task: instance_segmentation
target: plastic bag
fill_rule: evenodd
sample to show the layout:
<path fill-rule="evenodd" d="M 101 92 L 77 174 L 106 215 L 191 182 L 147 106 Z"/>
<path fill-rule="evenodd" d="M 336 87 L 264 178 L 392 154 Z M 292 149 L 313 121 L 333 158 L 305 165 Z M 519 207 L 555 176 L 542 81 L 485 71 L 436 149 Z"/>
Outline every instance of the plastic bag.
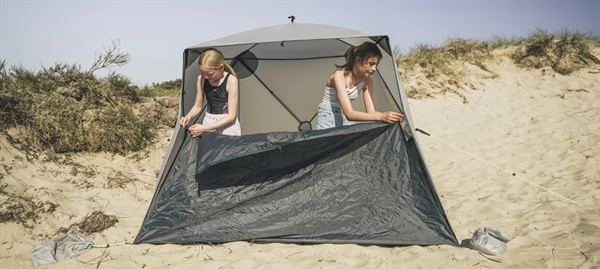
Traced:
<path fill-rule="evenodd" d="M 483 228 L 479 228 L 474 234 L 472 238 L 468 241 L 467 247 L 481 252 L 485 254 L 492 255 L 502 255 L 506 251 L 507 247 L 505 243 L 509 242 L 512 238 L 511 236 L 501 231 L 495 229 Z"/>
<path fill-rule="evenodd" d="M 80 255 L 93 247 L 93 242 L 83 236 L 75 234 L 66 234 L 53 239 L 52 239 L 34 247 L 30 253 L 30 257 L 34 265 L 38 266 L 50 264 L 76 257 Z"/>

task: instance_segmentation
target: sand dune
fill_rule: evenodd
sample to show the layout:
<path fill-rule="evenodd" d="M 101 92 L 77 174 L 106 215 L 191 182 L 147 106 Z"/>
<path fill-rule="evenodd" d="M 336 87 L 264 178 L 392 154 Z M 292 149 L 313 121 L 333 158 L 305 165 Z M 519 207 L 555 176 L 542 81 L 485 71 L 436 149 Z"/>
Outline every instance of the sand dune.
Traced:
<path fill-rule="evenodd" d="M 187 245 L 119 245 L 107 248 L 94 248 L 75 258 L 46 266 L 50 268 L 504 268 L 598 268 L 600 260 L 600 67 L 587 68 L 564 77 L 548 69 L 526 70 L 518 68 L 507 59 L 488 65 L 498 78 L 475 72 L 469 80 L 477 89 L 465 93 L 468 103 L 450 94 L 428 99 L 409 101 L 415 126 L 433 135 L 416 134 L 445 209 L 459 240 L 468 240 L 479 227 L 487 227 L 501 230 L 513 236 L 502 256 L 488 256 L 467 248 L 448 246 L 419 246 L 389 247 L 324 244 L 319 245 L 263 244 L 248 242 L 236 242 L 214 245 L 207 244 Z M 0 136 L 0 181 L 4 190 L 12 196 L 0 195 L 1 212 L 12 210 L 28 216 L 28 221 L 0 223 L 0 268 L 33 268 L 29 255 L 33 247 L 58 235 L 58 231 L 83 220 L 95 212 L 116 216 L 117 221 L 111 228 L 87 235 L 96 245 L 133 242 L 154 192 L 156 177 L 166 150 L 170 132 L 164 132 L 162 142 L 139 156 L 124 158 L 105 154 L 74 156 L 72 162 L 53 162 L 40 159 L 29 160 Z"/>

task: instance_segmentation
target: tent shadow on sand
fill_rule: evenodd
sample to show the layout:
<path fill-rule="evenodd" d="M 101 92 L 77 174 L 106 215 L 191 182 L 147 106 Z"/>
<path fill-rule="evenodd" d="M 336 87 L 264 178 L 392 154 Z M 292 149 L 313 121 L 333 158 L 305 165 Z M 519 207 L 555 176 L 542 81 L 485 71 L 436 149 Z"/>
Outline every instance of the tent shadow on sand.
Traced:
<path fill-rule="evenodd" d="M 406 96 L 395 63 L 387 36 L 319 24 L 289 23 L 244 32 L 190 47 L 184 50 L 183 74 L 179 116 L 186 114 L 193 105 L 196 92 L 196 79 L 199 74 L 197 59 L 200 53 L 207 48 L 218 48 L 239 75 L 240 91 L 239 115 L 243 136 L 234 137 L 208 133 L 194 139 L 183 128 L 176 127 L 159 174 L 155 192 L 134 244 L 151 243 L 217 243 L 245 240 L 261 242 L 314 243 L 344 243 L 390 245 L 459 245 L 436 191 L 417 140 Z M 322 98 L 325 80 L 336 65 L 344 63 L 347 50 L 366 41 L 375 42 L 384 54 L 377 72 L 373 74 L 375 107 L 381 111 L 390 110 L 403 111 L 406 121 L 402 124 L 367 123 L 324 130 L 312 130 L 318 105 Z M 365 109 L 359 101 L 352 106 Z"/>

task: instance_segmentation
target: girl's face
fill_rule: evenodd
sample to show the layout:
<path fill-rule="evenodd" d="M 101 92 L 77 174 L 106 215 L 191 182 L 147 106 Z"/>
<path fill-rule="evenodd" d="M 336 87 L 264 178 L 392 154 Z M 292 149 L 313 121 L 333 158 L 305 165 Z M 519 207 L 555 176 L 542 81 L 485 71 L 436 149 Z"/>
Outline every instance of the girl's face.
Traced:
<path fill-rule="evenodd" d="M 220 67 L 216 68 L 207 68 L 200 66 L 199 68 L 201 72 L 202 76 L 204 76 L 207 80 L 212 81 L 219 79 L 221 79 L 223 74 L 224 68 L 224 67 L 222 64 Z"/>
<path fill-rule="evenodd" d="M 378 57 L 372 57 L 365 60 L 357 59 L 358 67 L 358 71 L 361 73 L 365 76 L 369 76 L 373 74 L 376 70 L 378 64 L 380 60 Z"/>

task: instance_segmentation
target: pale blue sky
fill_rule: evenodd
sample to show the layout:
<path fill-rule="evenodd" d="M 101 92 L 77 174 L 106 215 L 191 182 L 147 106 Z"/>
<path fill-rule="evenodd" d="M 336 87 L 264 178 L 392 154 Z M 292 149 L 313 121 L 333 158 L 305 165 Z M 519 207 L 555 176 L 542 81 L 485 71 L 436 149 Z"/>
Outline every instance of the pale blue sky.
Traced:
<path fill-rule="evenodd" d="M 288 23 L 288 15 L 295 15 L 297 23 L 317 23 L 388 35 L 392 45 L 406 51 L 420 42 L 439 46 L 449 38 L 487 40 L 493 36 L 509 37 L 526 37 L 538 27 L 551 32 L 567 30 L 600 35 L 600 1 L 551 1 L 506 0 L 502 1 L 482 0 L 392 1 L 327 1 L 197 1 L 95 1 L 79 0 L 49 1 L 0 0 L 0 59 L 6 60 L 7 65 L 20 65 L 31 70 L 39 70 L 41 66 L 51 67 L 57 62 L 81 65 L 82 69 L 89 69 L 96 53 L 103 53 L 103 46 L 111 46 L 111 40 L 119 40 L 121 50 L 129 53 L 133 59 L 129 64 L 112 70 L 126 76 L 139 86 L 181 78 L 183 50 L 190 46 L 249 30 L 269 26 Z"/>

